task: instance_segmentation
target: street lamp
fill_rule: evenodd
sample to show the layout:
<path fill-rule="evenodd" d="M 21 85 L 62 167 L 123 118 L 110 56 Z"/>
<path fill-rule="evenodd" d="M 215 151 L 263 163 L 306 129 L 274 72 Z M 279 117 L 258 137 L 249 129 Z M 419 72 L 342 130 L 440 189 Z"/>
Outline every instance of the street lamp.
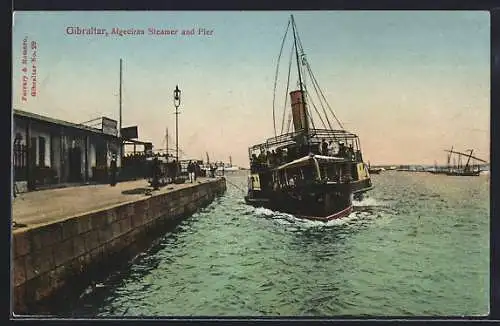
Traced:
<path fill-rule="evenodd" d="M 176 87 L 173 93 L 174 93 L 174 101 L 176 120 L 176 160 L 177 164 L 179 164 L 178 149 L 178 117 L 179 113 L 178 108 L 180 105 L 181 100 L 180 95 L 181 97 L 181 91 L 178 87 L 178 85 L 176 85 Z"/>

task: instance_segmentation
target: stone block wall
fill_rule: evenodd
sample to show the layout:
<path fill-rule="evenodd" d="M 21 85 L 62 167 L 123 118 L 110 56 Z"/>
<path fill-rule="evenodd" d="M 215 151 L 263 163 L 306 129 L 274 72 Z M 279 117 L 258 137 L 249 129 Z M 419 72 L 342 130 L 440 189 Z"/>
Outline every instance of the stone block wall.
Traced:
<path fill-rule="evenodd" d="M 137 254 L 140 246 L 133 245 L 144 240 L 151 242 L 152 238 L 148 237 L 152 230 L 157 230 L 167 223 L 176 221 L 195 212 L 199 208 L 209 204 L 218 195 L 222 194 L 226 189 L 225 179 L 218 179 L 211 182 L 194 185 L 190 187 L 148 197 L 127 203 L 73 217 L 59 222 L 27 229 L 14 230 L 12 236 L 12 262 L 11 269 L 13 292 L 13 312 L 18 314 L 33 313 L 38 310 L 39 303 L 63 294 L 63 290 L 76 280 L 89 280 L 85 275 L 109 262 L 115 256 L 126 251 L 130 254 Z"/>

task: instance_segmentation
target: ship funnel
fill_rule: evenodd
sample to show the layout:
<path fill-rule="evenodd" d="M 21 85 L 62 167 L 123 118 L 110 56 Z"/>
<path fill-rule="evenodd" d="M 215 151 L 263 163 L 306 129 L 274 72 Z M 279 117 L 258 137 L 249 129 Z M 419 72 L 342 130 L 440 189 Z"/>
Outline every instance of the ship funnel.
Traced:
<path fill-rule="evenodd" d="M 306 128 L 306 115 L 305 106 L 303 102 L 303 97 L 302 95 L 303 91 L 297 90 L 290 92 L 291 103 L 294 128 L 295 132 Z"/>

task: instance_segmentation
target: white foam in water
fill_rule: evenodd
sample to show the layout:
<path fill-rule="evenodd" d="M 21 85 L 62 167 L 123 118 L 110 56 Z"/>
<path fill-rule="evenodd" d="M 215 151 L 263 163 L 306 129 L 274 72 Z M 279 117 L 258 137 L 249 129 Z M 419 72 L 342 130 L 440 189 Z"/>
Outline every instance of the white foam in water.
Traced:
<path fill-rule="evenodd" d="M 366 215 L 361 213 L 356 212 L 352 212 L 352 213 L 345 217 L 338 219 L 331 220 L 325 223 L 324 221 L 323 224 L 323 225 L 328 226 L 337 226 L 345 224 L 354 220 L 356 220 L 363 216 L 365 216 Z"/>
<path fill-rule="evenodd" d="M 365 207 L 370 206 L 368 207 L 375 206 L 388 206 L 388 203 L 379 201 L 374 198 L 368 197 L 366 197 L 361 200 L 362 201 L 353 200 L 352 202 L 354 207 Z"/>
<path fill-rule="evenodd" d="M 275 212 L 269 209 L 261 207 L 257 207 L 259 208 L 255 208 L 255 213 L 259 215 L 272 216 L 276 214 Z"/>
<path fill-rule="evenodd" d="M 283 225 L 287 225 L 294 224 L 301 227 L 312 228 L 322 227 L 337 226 L 344 224 L 357 219 L 363 216 L 368 215 L 358 212 L 354 212 L 347 216 L 339 219 L 329 220 L 331 221 L 326 222 L 315 220 L 311 220 L 300 218 L 290 214 L 274 211 L 269 209 L 259 207 L 261 208 L 255 208 L 254 213 L 262 217 L 272 218 L 274 220 L 278 223 Z"/>

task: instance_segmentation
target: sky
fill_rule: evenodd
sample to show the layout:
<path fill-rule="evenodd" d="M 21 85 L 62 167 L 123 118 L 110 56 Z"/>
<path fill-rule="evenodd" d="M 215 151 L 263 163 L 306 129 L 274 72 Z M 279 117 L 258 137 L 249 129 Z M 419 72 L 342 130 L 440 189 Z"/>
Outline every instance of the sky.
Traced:
<path fill-rule="evenodd" d="M 364 160 L 376 164 L 445 164 L 445 149 L 473 150 L 476 155 L 489 161 L 490 139 L 490 19 L 487 11 L 232 11 L 110 12 L 15 12 L 13 18 L 13 108 L 78 123 L 103 116 L 119 120 L 119 60 L 123 60 L 122 127 L 137 125 L 140 140 L 153 142 L 155 149 L 165 148 L 165 134 L 168 127 L 170 149 L 175 146 L 175 122 L 173 92 L 177 84 L 182 91 L 179 120 L 179 146 L 188 158 L 204 158 L 207 151 L 211 160 L 228 161 L 230 155 L 234 164 L 248 167 L 248 147 L 273 136 L 273 95 L 277 61 L 290 14 L 294 16 L 307 59 L 321 88 L 331 107 L 346 129 L 360 136 Z M 36 42 L 36 96 L 31 96 L 31 79 L 26 100 L 22 99 L 22 75 L 32 76 L 32 65 L 30 60 L 27 73 L 23 73 L 22 52 L 25 37 L 28 41 L 27 58 L 32 58 L 31 42 Z M 285 48 L 279 71 L 276 104 L 277 116 L 281 117 L 286 91 L 288 58 L 291 47 Z M 77 35 L 67 33 L 72 27 L 106 29 L 108 35 Z M 111 35 L 112 28 L 144 30 L 144 35 Z M 177 35 L 148 35 L 148 28 L 178 30 Z M 182 31 L 193 29 L 196 35 L 181 35 Z M 199 35 L 200 28 L 211 33 Z"/>

